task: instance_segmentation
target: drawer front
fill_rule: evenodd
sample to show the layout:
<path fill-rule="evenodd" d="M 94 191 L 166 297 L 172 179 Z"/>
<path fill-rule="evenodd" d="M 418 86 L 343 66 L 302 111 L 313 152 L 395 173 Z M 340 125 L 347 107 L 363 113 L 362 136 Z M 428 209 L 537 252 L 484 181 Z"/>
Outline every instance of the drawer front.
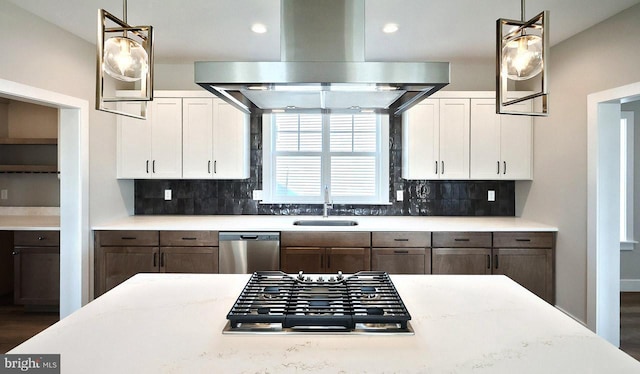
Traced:
<path fill-rule="evenodd" d="M 553 248 L 554 234 L 550 232 L 495 232 L 493 240 L 493 246 L 496 248 Z"/>
<path fill-rule="evenodd" d="M 159 246 L 159 231 L 100 231 L 95 234 L 97 234 L 97 241 L 100 246 Z"/>
<path fill-rule="evenodd" d="M 372 247 L 431 247 L 431 232 L 372 232 Z"/>
<path fill-rule="evenodd" d="M 337 247 L 370 247 L 371 243 L 370 234 L 369 232 L 281 232 L 281 246 L 285 247 L 290 246 L 294 246 Z"/>
<path fill-rule="evenodd" d="M 14 246 L 59 246 L 60 240 L 60 236 L 59 231 L 14 231 Z"/>
<path fill-rule="evenodd" d="M 188 247 L 195 246 L 193 247 L 202 246 L 218 246 L 218 231 L 160 231 L 160 246 L 179 246 Z"/>
<path fill-rule="evenodd" d="M 432 247 L 457 248 L 471 247 L 490 248 L 492 245 L 492 234 L 489 232 L 434 232 L 433 234 Z"/>

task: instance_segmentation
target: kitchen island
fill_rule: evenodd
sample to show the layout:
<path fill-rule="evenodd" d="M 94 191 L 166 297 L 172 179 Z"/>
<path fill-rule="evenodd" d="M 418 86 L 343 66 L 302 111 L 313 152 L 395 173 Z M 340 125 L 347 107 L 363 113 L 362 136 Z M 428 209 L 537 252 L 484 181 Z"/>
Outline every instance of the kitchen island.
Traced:
<path fill-rule="evenodd" d="M 640 363 L 593 333 L 583 326 L 504 276 L 392 275 L 392 279 L 410 314 L 415 335 L 307 335 L 254 335 L 222 334 L 226 316 L 250 275 L 184 274 L 138 274 L 8 353 L 17 354 L 60 353 L 62 373 L 300 373 L 427 373 L 640 373 Z"/>

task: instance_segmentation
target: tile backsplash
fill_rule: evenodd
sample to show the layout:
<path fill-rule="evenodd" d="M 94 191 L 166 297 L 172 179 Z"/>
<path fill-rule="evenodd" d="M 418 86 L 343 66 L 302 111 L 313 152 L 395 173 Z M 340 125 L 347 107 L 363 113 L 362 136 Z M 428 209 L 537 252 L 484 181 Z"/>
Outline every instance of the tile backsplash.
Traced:
<path fill-rule="evenodd" d="M 335 205 L 330 215 L 392 215 L 457 216 L 515 216 L 515 181 L 475 181 L 405 180 L 401 178 L 402 126 L 401 117 L 393 117 L 390 126 L 390 169 L 389 193 L 391 205 Z M 171 214 L 194 215 L 251 214 L 270 215 L 322 215 L 322 204 L 305 205 L 299 204 L 263 204 L 252 199 L 253 190 L 262 189 L 262 152 L 261 117 L 255 115 L 251 120 L 251 167 L 250 178 L 243 180 L 135 180 L 135 215 Z M 172 201 L 164 201 L 164 189 L 172 189 Z M 487 202 L 488 190 L 495 190 L 495 201 Z M 404 194 L 404 201 L 395 201 L 397 190 L 402 190 Z"/>

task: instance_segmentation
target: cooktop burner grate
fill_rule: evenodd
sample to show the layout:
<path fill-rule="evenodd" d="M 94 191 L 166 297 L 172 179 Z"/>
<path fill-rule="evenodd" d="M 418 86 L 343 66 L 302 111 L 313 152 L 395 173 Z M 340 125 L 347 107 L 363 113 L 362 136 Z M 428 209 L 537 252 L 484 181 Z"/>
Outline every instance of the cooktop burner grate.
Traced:
<path fill-rule="evenodd" d="M 387 273 L 374 271 L 364 271 L 343 277 L 341 273 L 326 279 L 322 276 L 313 279 L 300 273 L 297 277 L 276 271 L 264 271 L 254 273 L 227 315 L 229 322 L 225 332 L 299 332 L 303 331 L 328 332 L 413 332 L 408 322 L 411 317 Z"/>

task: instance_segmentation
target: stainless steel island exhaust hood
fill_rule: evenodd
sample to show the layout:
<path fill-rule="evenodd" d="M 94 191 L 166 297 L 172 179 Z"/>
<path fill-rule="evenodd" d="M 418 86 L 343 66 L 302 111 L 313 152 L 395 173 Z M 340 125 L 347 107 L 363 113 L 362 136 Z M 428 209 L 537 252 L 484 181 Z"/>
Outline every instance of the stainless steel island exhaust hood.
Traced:
<path fill-rule="evenodd" d="M 449 62 L 372 62 L 364 60 L 364 0 L 281 0 L 281 61 L 263 62 L 195 62 L 195 82 L 246 113 L 257 113 L 286 110 L 321 110 L 335 112 L 373 111 L 398 115 L 420 101 L 449 84 Z"/>

